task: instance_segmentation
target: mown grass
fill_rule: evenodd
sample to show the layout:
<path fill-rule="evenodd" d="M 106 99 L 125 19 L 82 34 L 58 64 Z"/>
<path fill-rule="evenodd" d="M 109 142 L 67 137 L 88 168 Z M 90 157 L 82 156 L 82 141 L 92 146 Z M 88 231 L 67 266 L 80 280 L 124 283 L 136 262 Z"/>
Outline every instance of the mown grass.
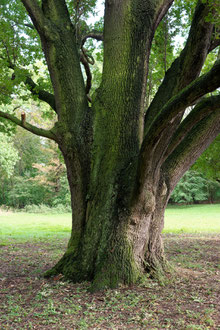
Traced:
<path fill-rule="evenodd" d="M 220 233 L 220 204 L 210 204 L 208 205 L 198 205 L 176 206 L 168 206 L 165 213 L 165 222 L 164 233 Z"/>
<path fill-rule="evenodd" d="M 121 286 L 116 290 L 110 290 L 93 294 L 87 291 L 89 283 L 76 284 L 64 281 L 63 276 L 46 280 L 41 275 L 56 263 L 65 251 L 71 227 L 71 214 L 38 214 L 16 213 L 0 213 L 0 289 L 1 293 L 0 314 L 0 329 L 58 329 L 138 329 L 195 329 L 199 330 L 214 329 L 220 329 L 219 300 L 218 296 L 220 277 L 219 267 L 220 235 L 220 205 L 195 205 L 197 206 L 169 207 L 166 212 L 164 235 L 166 253 L 169 260 L 176 270 L 173 277 L 167 279 L 166 287 L 146 276 L 146 282 L 139 285 L 128 287 Z"/>
<path fill-rule="evenodd" d="M 0 244 L 5 244 L 9 241 L 15 241 L 20 242 L 38 240 L 47 238 L 54 239 L 58 237 L 65 237 L 70 235 L 71 225 L 71 213 L 57 214 L 42 214 L 22 213 L 18 213 L 0 213 Z"/>
<path fill-rule="evenodd" d="M 51 214 L 21 213 L 23 212 L 15 213 L 4 213 L 4 212 L 0 214 L 0 235 L 2 244 L 9 240 L 17 240 L 22 241 L 43 239 L 46 237 L 53 239 L 53 238 L 65 236 L 66 237 L 70 234 L 71 226 L 71 213 L 57 214 Z M 168 207 L 165 213 L 165 225 L 163 233 L 220 233 L 220 204 L 215 204 L 211 205 L 201 205 L 179 206 L 168 206 Z"/>

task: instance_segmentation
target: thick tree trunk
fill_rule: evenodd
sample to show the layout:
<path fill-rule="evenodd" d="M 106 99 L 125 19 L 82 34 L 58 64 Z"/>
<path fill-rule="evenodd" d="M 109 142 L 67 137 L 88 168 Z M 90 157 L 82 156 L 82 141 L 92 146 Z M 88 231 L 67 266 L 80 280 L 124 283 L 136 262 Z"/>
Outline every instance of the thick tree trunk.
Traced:
<path fill-rule="evenodd" d="M 135 146 L 137 140 L 126 134 L 127 143 L 126 156 L 122 151 L 124 147 L 120 137 L 113 145 L 107 142 L 109 137 L 104 133 L 100 142 L 100 150 L 94 154 L 93 165 L 90 180 L 86 185 L 89 189 L 86 196 L 82 194 L 82 185 L 76 183 L 76 172 L 69 154 L 65 156 L 72 197 L 73 216 L 72 233 L 66 253 L 54 268 L 45 275 L 54 275 L 60 272 L 67 278 L 75 282 L 79 282 L 87 280 L 92 282 L 91 290 L 100 290 L 108 287 L 115 288 L 121 283 L 129 285 L 138 281 L 147 273 L 156 276 L 164 271 L 167 264 L 165 259 L 161 235 L 164 222 L 164 212 L 167 201 L 167 191 L 161 183 L 159 175 L 153 180 L 151 174 L 145 186 L 137 184 L 139 158 Z M 98 138 L 95 133 L 94 141 Z M 102 124 L 105 118 L 101 118 Z"/>
<path fill-rule="evenodd" d="M 88 105 L 85 86 L 80 66 L 80 61 L 76 39 L 76 30 L 71 21 L 65 0 L 45 0 L 40 8 L 35 1 L 22 0 L 41 38 L 43 48 L 47 62 L 54 91 L 55 108 L 58 116 L 58 121 L 49 133 L 41 130 L 33 129 L 31 125 L 24 126 L 35 133 L 54 139 L 58 144 L 64 156 L 71 193 L 72 207 L 72 232 L 67 251 L 55 267 L 47 275 L 62 273 L 67 278 L 77 282 L 87 280 L 91 281 L 93 290 L 116 286 L 121 283 L 129 284 L 137 282 L 147 271 L 153 275 L 163 272 L 167 267 L 161 236 L 164 223 L 164 211 L 170 194 L 178 180 L 219 132 L 219 97 L 213 97 L 199 103 L 188 117 L 181 122 L 185 109 L 199 98 L 219 87 L 219 62 L 205 75 L 193 82 L 199 76 L 202 66 L 209 51 L 213 25 L 205 21 L 210 9 L 202 1 L 198 2 L 188 40 L 184 49 L 167 72 L 165 78 L 144 117 L 145 110 L 144 105 L 150 49 L 155 30 L 173 0 L 105 0 L 104 37 L 104 57 L 102 81 L 92 101 L 92 110 Z M 13 120 L 21 126 L 20 120 Z"/>
<path fill-rule="evenodd" d="M 87 207 L 86 223 L 81 234 L 80 240 L 78 240 L 78 232 L 74 238 L 75 233 L 74 229 L 66 252 L 63 257 L 48 275 L 61 273 L 67 278 L 75 282 L 79 282 L 87 280 L 92 282 L 92 289 L 97 290 L 110 287 L 112 288 L 116 287 L 121 283 L 129 285 L 134 283 L 143 277 L 145 272 L 155 275 L 164 270 L 166 264 L 161 236 L 161 231 L 163 227 L 163 215 L 164 207 L 160 210 L 149 207 L 148 212 L 143 211 L 143 204 L 135 204 L 135 212 L 131 213 L 129 209 L 123 210 L 119 207 L 115 194 L 117 192 L 110 188 L 103 195 L 103 191 L 96 191 L 99 197 L 89 205 Z"/>

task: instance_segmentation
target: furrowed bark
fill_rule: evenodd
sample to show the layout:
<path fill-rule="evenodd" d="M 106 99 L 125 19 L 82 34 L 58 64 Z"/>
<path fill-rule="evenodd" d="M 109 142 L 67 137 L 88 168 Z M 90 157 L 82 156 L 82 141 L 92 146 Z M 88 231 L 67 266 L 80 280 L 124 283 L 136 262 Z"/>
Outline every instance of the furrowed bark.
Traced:
<path fill-rule="evenodd" d="M 107 1 L 105 13 L 104 42 L 104 62 L 102 83 L 93 101 L 94 121 L 94 130 L 92 156 L 92 165 L 89 186 L 87 193 L 86 218 L 81 232 L 81 236 L 78 248 L 73 251 L 71 242 L 65 255 L 54 269 L 54 272 L 60 272 L 74 281 L 92 280 L 92 290 L 102 289 L 106 287 L 115 287 L 120 283 L 134 283 L 142 275 L 143 263 L 139 254 L 143 254 L 142 250 L 136 253 L 133 238 L 130 234 L 130 223 L 133 214 L 132 203 L 136 181 L 136 174 L 143 127 L 141 117 L 143 92 L 142 85 L 146 76 L 148 53 L 151 44 L 152 30 L 158 17 L 158 9 L 153 1 L 144 4 L 144 11 L 139 2 L 124 1 L 119 3 Z M 147 227 L 151 217 L 149 212 L 153 212 L 149 206 L 146 221 Z M 150 11 L 150 20 L 145 20 Z M 144 55 L 143 48 L 147 51 Z"/>
<path fill-rule="evenodd" d="M 188 38 L 186 45 L 178 58 L 173 63 L 168 71 L 153 100 L 145 115 L 145 135 L 147 134 L 153 120 L 165 103 L 167 103 L 173 96 L 199 76 L 200 72 L 208 53 L 210 47 L 213 28 L 212 24 L 204 21 L 210 9 L 200 1 L 198 1 Z"/>
<path fill-rule="evenodd" d="M 29 15 L 32 20 L 35 27 L 39 33 L 39 34 L 43 34 L 48 37 L 53 39 L 54 37 L 51 33 L 49 20 L 48 22 L 48 19 L 47 21 L 41 9 L 36 0 L 21 0 L 21 1 L 25 7 Z"/>
<path fill-rule="evenodd" d="M 214 96 L 208 97 L 199 102 L 189 114 L 182 122 L 175 133 L 164 156 L 164 160 L 167 158 L 182 141 L 185 137 L 194 127 L 196 125 L 204 118 L 214 111 L 218 109 L 220 109 L 220 95 L 216 95 L 218 96 Z"/>
<path fill-rule="evenodd" d="M 169 184 L 169 188 L 170 194 L 179 180 L 183 175 L 215 138 L 220 132 L 220 106 L 215 110 L 213 112 L 198 122 L 189 132 L 182 141 L 167 159 L 163 165 L 164 171 L 169 179 L 168 180 Z"/>
<path fill-rule="evenodd" d="M 186 87 L 169 101 L 161 110 L 159 114 L 154 120 L 144 141 L 142 146 L 143 150 L 143 158 L 145 153 L 149 156 L 149 152 L 153 153 L 154 151 L 153 147 L 157 145 L 161 138 L 161 134 L 169 127 L 169 122 L 172 126 L 172 121 L 174 121 L 176 116 L 180 113 L 185 110 L 185 108 L 204 95 L 208 93 L 213 91 L 220 86 L 220 60 L 217 60 L 215 64 L 211 70 L 207 73 L 198 78 Z"/>
<path fill-rule="evenodd" d="M 71 194 L 72 216 L 72 232 L 69 244 L 69 252 L 71 249 L 71 257 L 73 256 L 80 240 L 83 227 L 85 223 L 86 205 L 87 203 L 86 196 L 88 192 L 88 186 L 90 171 L 90 153 L 92 137 L 92 118 L 91 111 L 88 107 L 87 97 L 80 65 L 80 60 L 75 37 L 75 29 L 71 22 L 65 1 L 45 0 L 42 3 L 42 9 L 39 9 L 42 16 L 40 22 L 36 22 L 35 11 L 31 0 L 30 15 L 40 35 L 42 46 L 46 59 L 54 91 L 55 105 L 58 116 L 58 121 L 54 126 L 53 131 L 56 136 L 59 147 L 63 154 L 67 169 L 67 175 L 70 187 Z M 48 273 L 52 274 L 60 269 L 61 261 Z M 42 21 L 46 22 L 46 26 L 41 26 Z"/>
<path fill-rule="evenodd" d="M 210 50 L 211 39 L 213 31 L 213 25 L 205 20 L 209 12 L 209 6 L 205 5 L 199 0 L 194 15 L 188 39 L 185 47 L 178 58 L 174 62 L 165 75 L 165 77 L 161 85 L 145 115 L 145 140 L 144 145 L 147 140 L 147 135 L 151 135 L 149 131 L 153 121 L 158 115 L 164 105 L 167 102 L 182 89 L 198 77 L 207 55 Z M 157 163 L 159 168 L 163 161 L 164 153 L 169 144 L 169 142 L 179 125 L 184 113 L 185 109 L 184 106 L 180 112 L 172 119 L 164 118 L 164 124 L 166 121 L 166 127 L 160 133 L 160 140 L 158 142 L 154 151 L 154 159 L 152 159 L 152 163 Z"/>
<path fill-rule="evenodd" d="M 150 48 L 155 29 L 173 0 L 105 0 L 104 48 L 104 64 L 101 84 L 93 98 L 92 109 L 88 107 L 86 91 L 81 70 L 75 29 L 70 20 L 65 1 L 53 0 L 43 0 L 42 12 L 47 24 L 47 30 L 38 28 L 45 54 L 54 90 L 58 121 L 53 129 L 65 160 L 71 192 L 73 214 L 72 219 L 72 232 L 67 251 L 58 263 L 47 275 L 61 274 L 75 282 L 92 281 L 91 290 L 117 287 L 119 283 L 132 284 L 138 281 L 146 271 L 152 274 L 164 271 L 167 267 L 161 236 L 164 212 L 173 182 L 169 182 L 167 178 L 170 170 L 166 165 L 171 166 L 175 174 L 188 166 L 185 159 L 181 159 L 180 149 L 187 156 L 197 146 L 201 151 L 206 143 L 205 139 L 210 140 L 216 134 L 219 127 L 214 125 L 218 109 L 213 107 L 209 115 L 204 115 L 204 108 L 196 111 L 201 117 L 194 116 L 194 127 L 183 126 L 188 130 L 186 135 L 168 158 L 163 168 L 157 164 L 156 150 L 165 131 L 166 142 L 170 140 L 179 123 L 185 107 L 202 96 L 219 86 L 220 62 L 207 75 L 197 78 L 208 51 L 213 25 L 204 22 L 208 9 L 199 2 L 187 46 L 166 77 L 166 81 L 171 80 L 158 94 L 148 113 L 152 117 L 145 130 L 152 135 L 147 136 L 143 143 L 143 126 L 144 100 Z M 168 132 L 167 125 L 171 121 L 172 135 Z M 197 57 L 195 61 L 188 55 L 192 53 Z M 198 137 L 205 128 L 204 138 Z M 160 158 L 164 153 L 167 147 L 160 152 Z M 163 98 L 160 104 L 159 95 Z M 210 133 L 213 127 L 215 133 Z M 34 3 L 29 0 L 23 2 Z"/>
<path fill-rule="evenodd" d="M 162 91 L 159 90 L 151 110 L 155 107 L 151 117 L 146 126 L 147 134 L 142 145 L 142 151 L 140 159 L 139 170 L 140 175 L 136 193 L 138 200 L 134 203 L 137 205 L 146 205 L 146 199 L 152 206 L 153 212 L 145 211 L 145 217 L 142 215 L 142 225 L 147 214 L 149 214 L 148 229 L 145 223 L 141 229 L 141 233 L 146 237 L 146 241 L 142 237 L 142 251 L 146 251 L 143 258 L 143 265 L 146 265 L 146 270 L 166 269 L 167 265 L 166 261 L 164 257 L 162 240 L 160 234 L 164 224 L 164 213 L 171 191 L 169 176 L 165 170 L 161 166 L 164 160 L 163 156 L 169 144 L 171 138 L 179 125 L 181 119 L 185 109 L 189 105 L 195 100 L 199 98 L 197 94 L 202 93 L 203 95 L 209 92 L 209 88 L 215 90 L 220 84 L 218 63 L 208 75 L 197 79 L 178 93 L 177 92 L 181 85 L 188 85 L 193 76 L 198 75 L 200 71 L 208 50 L 209 41 L 207 39 L 205 44 L 204 51 L 193 72 L 192 76 L 184 76 L 184 72 L 187 73 L 187 65 L 184 71 L 176 74 L 174 68 L 178 68 L 180 59 L 175 61 L 162 85 Z M 215 97 L 215 105 L 209 103 L 209 114 L 218 109 L 217 100 Z M 194 125 L 198 128 L 201 121 L 197 116 L 194 120 Z M 200 112 L 201 119 L 205 117 L 204 113 L 205 109 Z M 189 61 L 188 64 L 188 69 L 195 64 Z M 160 101 L 169 100 L 165 106 Z M 207 36 L 210 36 L 210 26 L 207 30 Z M 213 80 L 215 86 L 212 86 L 212 73 L 215 77 Z M 182 61 L 187 54 L 187 48 L 186 46 L 185 54 L 182 58 Z M 134 241 L 138 242 L 137 235 Z M 195 34 L 195 29 L 190 35 Z M 210 136 L 210 141 L 215 137 Z M 200 146 L 200 150 L 206 146 Z M 214 126 L 215 121 L 210 124 Z M 207 102 L 204 106 L 208 107 Z M 192 133 L 191 139 L 194 137 Z M 178 80 L 179 79 L 178 75 L 182 77 Z M 134 227 L 132 232 L 135 232 Z M 141 234 L 138 238 L 141 239 Z M 190 44 L 190 37 L 188 42 Z M 174 94 L 175 97 L 171 98 Z M 160 126 L 159 130 L 156 129 Z"/>

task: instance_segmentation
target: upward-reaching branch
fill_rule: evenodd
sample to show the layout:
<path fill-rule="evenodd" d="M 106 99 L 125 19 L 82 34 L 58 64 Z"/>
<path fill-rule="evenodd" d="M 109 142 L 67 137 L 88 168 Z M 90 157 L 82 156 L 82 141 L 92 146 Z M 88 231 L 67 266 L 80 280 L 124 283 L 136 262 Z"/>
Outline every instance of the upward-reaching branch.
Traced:
<path fill-rule="evenodd" d="M 188 133 L 182 141 L 166 160 L 162 168 L 166 178 L 169 189 L 170 194 L 179 180 L 183 175 L 215 138 L 220 132 L 220 104 L 218 101 L 218 107 L 214 110 L 208 115 L 198 122 Z"/>
<path fill-rule="evenodd" d="M 38 4 L 36 0 L 21 0 L 26 9 L 34 24 L 39 33 L 45 34 L 48 28 L 47 26 L 48 24 L 42 10 Z"/>
<path fill-rule="evenodd" d="M 220 95 L 216 95 L 214 96 L 206 97 L 199 102 L 187 116 L 181 123 L 174 135 L 165 154 L 164 155 L 164 159 L 165 161 L 168 157 L 177 147 L 185 138 L 195 126 L 196 125 L 206 117 L 210 115 L 214 110 L 220 109 Z"/>
<path fill-rule="evenodd" d="M 147 133 L 150 125 L 157 114 L 161 109 L 165 103 L 183 88 L 193 81 L 199 75 L 210 48 L 211 38 L 213 30 L 213 25 L 205 20 L 210 10 L 208 6 L 204 4 L 199 0 L 195 11 L 189 35 L 186 45 L 179 57 L 175 60 L 170 68 L 167 72 L 161 85 L 145 115 L 145 136 Z M 181 116 L 179 120 L 181 120 Z"/>
<path fill-rule="evenodd" d="M 178 114 L 185 110 L 185 108 L 192 104 L 195 101 L 202 96 L 217 89 L 220 85 L 220 60 L 217 60 L 215 64 L 211 70 L 207 73 L 203 75 L 195 80 L 181 91 L 168 102 L 162 108 L 160 112 L 154 120 L 151 125 L 148 131 L 148 134 L 143 142 L 143 152 L 156 145 L 161 138 L 161 135 L 164 130 L 169 129 L 169 127 L 175 119 Z"/>
<path fill-rule="evenodd" d="M 102 97 L 110 98 L 106 94 L 113 96 L 111 102 L 124 104 L 124 118 L 130 118 L 138 125 L 138 145 L 140 146 L 143 136 L 143 124 L 144 102 L 146 87 L 146 81 L 151 44 L 155 30 L 159 22 L 165 14 L 173 0 L 137 0 L 133 1 L 129 0 L 122 1 L 112 0 L 105 1 L 104 48 L 104 56 L 103 71 L 101 89 L 103 93 Z M 118 111 L 113 105 L 111 111 Z M 111 86 L 110 81 L 114 82 Z"/>
<path fill-rule="evenodd" d="M 157 10 L 155 19 L 154 24 L 154 32 L 166 13 L 167 13 L 167 12 L 169 8 L 172 4 L 174 0 L 166 0 L 160 1 L 161 0 L 157 1 L 157 6 L 159 6 L 159 10 Z"/>

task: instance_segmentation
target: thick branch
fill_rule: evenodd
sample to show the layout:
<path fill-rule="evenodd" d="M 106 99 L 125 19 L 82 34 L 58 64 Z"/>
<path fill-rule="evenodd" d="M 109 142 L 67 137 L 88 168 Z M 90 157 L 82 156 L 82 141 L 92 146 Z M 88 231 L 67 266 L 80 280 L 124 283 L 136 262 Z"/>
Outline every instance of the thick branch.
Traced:
<path fill-rule="evenodd" d="M 145 120 L 145 134 L 146 134 L 153 120 L 164 104 L 177 93 L 199 76 L 200 72 L 208 53 L 210 46 L 211 38 L 213 31 L 213 25 L 205 20 L 210 8 L 199 1 L 195 11 L 189 35 L 186 45 L 179 57 L 175 60 L 170 68 L 167 72 L 163 81 L 146 113 Z M 178 120 L 176 124 L 178 126 Z M 181 119 L 180 115 L 179 122 Z"/>
<path fill-rule="evenodd" d="M 89 92 L 91 88 L 92 75 L 90 69 L 89 65 L 83 53 L 81 53 L 80 58 L 80 60 L 83 65 L 84 66 L 87 78 L 86 87 L 86 94 L 89 94 Z"/>
<path fill-rule="evenodd" d="M 175 186 L 183 175 L 209 145 L 216 137 L 220 132 L 220 106 L 218 109 L 214 110 L 211 114 L 204 118 L 196 124 L 193 128 L 168 158 L 164 164 L 162 170 L 167 178 L 170 192 L 171 193 Z"/>
<path fill-rule="evenodd" d="M 55 25 L 59 25 L 60 26 L 64 25 L 65 27 L 69 29 L 71 25 L 72 29 L 73 27 L 73 26 L 71 22 L 67 6 L 65 0 L 42 0 L 42 10 L 46 18 L 51 22 L 55 23 Z"/>
<path fill-rule="evenodd" d="M 34 25 L 39 32 L 43 33 L 47 27 L 47 25 L 45 17 L 43 13 L 36 0 L 21 0 L 26 9 L 34 24 Z"/>
<path fill-rule="evenodd" d="M 155 26 L 154 24 L 154 31 L 155 31 L 157 27 L 172 4 L 174 0 L 166 0 L 162 1 L 159 1 L 160 5 L 158 12 L 157 10 L 157 15 L 154 22 Z"/>
<path fill-rule="evenodd" d="M 0 111 L 0 117 L 5 118 L 9 120 L 17 125 L 22 127 L 27 130 L 36 135 L 44 137 L 57 141 L 57 138 L 51 130 L 46 130 L 32 125 L 23 120 L 20 120 L 16 117 L 10 114 Z"/>
<path fill-rule="evenodd" d="M 174 150 L 183 140 L 186 136 L 193 128 L 196 125 L 204 118 L 210 115 L 210 113 L 218 109 L 220 109 L 220 95 L 216 95 L 218 96 L 212 96 L 204 99 L 195 106 L 194 108 L 189 114 L 182 122 L 178 129 L 175 133 L 164 156 L 164 160 L 168 158 L 168 157 Z"/>
<path fill-rule="evenodd" d="M 215 49 L 219 46 L 220 46 L 220 38 L 216 39 L 212 41 L 210 46 L 209 51 L 210 52 Z"/>
<path fill-rule="evenodd" d="M 25 81 L 25 83 L 28 87 L 31 93 L 36 96 L 41 100 L 47 103 L 51 106 L 51 108 L 55 110 L 56 113 L 56 111 L 55 100 L 54 95 L 44 90 L 40 89 L 34 81 L 29 77 L 27 77 Z"/>
<path fill-rule="evenodd" d="M 57 112 L 56 110 L 55 99 L 54 95 L 46 91 L 41 89 L 31 78 L 31 77 L 27 75 L 24 81 L 24 83 L 28 88 L 31 93 L 36 96 L 41 100 L 45 102 L 51 106 L 51 108 Z M 9 55 L 7 61 L 8 63 L 8 67 L 13 70 L 17 69 L 16 68 L 16 67 L 11 61 Z M 14 80 L 16 76 L 15 77 L 15 73 L 13 73 L 11 79 Z M 2 57 L 1 55 L 0 57 Z"/>
<path fill-rule="evenodd" d="M 153 122 L 143 142 L 143 149 L 142 149 L 144 153 L 149 153 L 149 150 L 153 150 L 152 147 L 156 145 L 160 139 L 162 133 L 165 129 L 169 129 L 169 127 L 178 115 L 180 113 L 187 107 L 195 101 L 204 95 L 217 89 L 220 85 L 220 60 L 218 60 L 210 71 L 198 78 L 181 91 L 168 102 L 162 109 Z"/>
<path fill-rule="evenodd" d="M 91 32 L 89 33 L 82 38 L 81 48 L 82 46 L 83 48 L 83 46 L 88 38 L 96 39 L 98 41 L 103 41 L 103 34 L 98 32 Z"/>

